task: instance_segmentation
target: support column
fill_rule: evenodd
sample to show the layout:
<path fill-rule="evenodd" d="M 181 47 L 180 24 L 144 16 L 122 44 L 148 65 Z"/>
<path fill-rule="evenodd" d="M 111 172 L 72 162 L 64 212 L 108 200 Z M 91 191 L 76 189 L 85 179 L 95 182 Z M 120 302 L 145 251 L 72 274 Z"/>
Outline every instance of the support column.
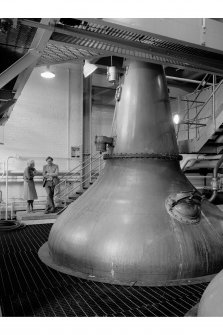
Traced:
<path fill-rule="evenodd" d="M 83 166 L 82 173 L 82 188 L 88 188 L 89 186 L 90 181 L 91 165 L 91 128 L 92 106 L 92 81 L 91 76 L 88 77 L 83 79 L 83 116 L 82 141 L 83 145 L 82 150 L 82 168 Z"/>
<path fill-rule="evenodd" d="M 213 75 L 213 84 L 212 93 L 213 91 L 212 100 L 212 119 L 213 123 L 214 131 L 216 131 L 216 125 L 215 110 L 215 87 L 216 77 L 217 76 Z"/>

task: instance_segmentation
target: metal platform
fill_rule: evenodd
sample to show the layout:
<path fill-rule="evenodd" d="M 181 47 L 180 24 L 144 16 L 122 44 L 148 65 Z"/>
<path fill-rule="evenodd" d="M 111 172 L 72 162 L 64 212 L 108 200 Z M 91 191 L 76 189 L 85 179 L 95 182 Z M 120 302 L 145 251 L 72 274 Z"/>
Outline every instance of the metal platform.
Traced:
<path fill-rule="evenodd" d="M 12 232 L 5 232 L 0 234 L 0 303 L 3 317 L 8 316 L 129 316 L 133 317 L 152 316 L 183 316 L 199 301 L 202 294 L 207 285 L 207 283 L 173 287 L 139 287 L 119 286 L 93 282 L 60 273 L 44 265 L 39 259 L 37 253 L 40 246 L 47 240 L 49 232 L 51 228 L 51 224 L 27 226 L 24 230 Z"/>

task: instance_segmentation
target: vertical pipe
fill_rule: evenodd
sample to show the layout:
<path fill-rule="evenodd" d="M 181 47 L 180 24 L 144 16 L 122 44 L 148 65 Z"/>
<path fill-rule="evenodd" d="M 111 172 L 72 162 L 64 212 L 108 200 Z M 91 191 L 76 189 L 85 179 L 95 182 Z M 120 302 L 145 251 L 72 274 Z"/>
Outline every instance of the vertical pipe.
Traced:
<path fill-rule="evenodd" d="M 67 188 L 67 181 L 65 179 L 65 191 Z M 65 194 L 65 206 L 66 208 L 67 197 Z"/>
<path fill-rule="evenodd" d="M 6 221 L 8 218 L 8 161 L 10 157 L 8 157 L 6 163 L 6 203 L 5 216 Z"/>
<path fill-rule="evenodd" d="M 84 78 L 83 85 L 83 130 L 82 134 L 83 142 L 83 150 L 82 155 L 83 159 L 82 170 L 82 177 L 81 181 L 82 183 L 82 187 L 84 188 L 89 186 L 90 172 L 90 164 L 89 163 L 91 159 L 91 120 L 92 102 L 92 98 L 91 93 L 92 83 L 91 76 Z"/>
<path fill-rule="evenodd" d="M 181 118 L 181 98 L 178 94 L 177 101 L 178 105 L 177 108 L 179 117 Z M 180 129 L 180 121 L 179 124 L 176 125 L 176 137 L 178 138 L 179 133 Z"/>
<path fill-rule="evenodd" d="M 213 91 L 212 98 L 212 117 L 214 129 L 215 132 L 216 130 L 216 125 L 215 110 L 215 83 L 216 77 L 217 76 L 213 75 L 213 84 L 212 93 Z"/>
<path fill-rule="evenodd" d="M 206 177 L 207 179 L 207 174 L 205 174 L 204 177 L 204 187 L 208 186 L 207 185 L 207 182 Z"/>
<path fill-rule="evenodd" d="M 187 107 L 188 121 L 188 141 L 190 138 L 190 126 L 189 122 L 190 116 L 189 103 L 187 100 Z"/>
<path fill-rule="evenodd" d="M 71 103 L 71 70 L 72 69 L 68 68 L 68 100 L 67 117 L 67 169 L 69 172 L 70 168 L 70 162 L 69 158 L 70 154 L 70 121 Z"/>
<path fill-rule="evenodd" d="M 89 124 L 89 142 L 90 140 L 89 146 L 90 162 L 90 175 L 88 181 L 88 186 L 92 181 L 92 82 L 91 80 L 91 84 L 90 99 L 90 107 L 89 114 L 90 112 L 89 119 L 90 117 Z"/>
<path fill-rule="evenodd" d="M 202 18 L 202 24 L 201 39 L 201 45 L 204 45 L 205 47 L 206 41 L 206 28 L 207 30 L 206 25 L 206 19 L 204 18 Z"/>
<path fill-rule="evenodd" d="M 99 175 L 101 171 L 101 155 L 99 155 Z"/>
<path fill-rule="evenodd" d="M 13 203 L 11 203 L 11 221 L 13 218 Z"/>
<path fill-rule="evenodd" d="M 89 183 L 91 183 L 92 179 L 92 156 L 90 153 L 90 174 Z"/>
<path fill-rule="evenodd" d="M 196 134 L 196 138 L 197 140 L 198 133 L 198 129 L 197 120 L 197 116 L 195 120 L 196 123 L 195 128 L 196 132 L 195 136 Z M 196 109 L 196 117 L 197 115 L 197 104 L 196 107 L 195 111 Z"/>
<path fill-rule="evenodd" d="M 5 218 L 7 221 L 8 217 L 8 163 L 10 158 L 15 158 L 17 157 L 10 156 L 8 158 L 7 156 L 6 165 L 6 205 Z"/>
<path fill-rule="evenodd" d="M 215 199 L 217 195 L 218 189 L 218 171 L 223 162 L 223 154 L 219 160 L 218 160 L 213 172 L 212 185 L 213 192 L 211 198 L 207 199 L 211 202 L 213 202 Z"/>

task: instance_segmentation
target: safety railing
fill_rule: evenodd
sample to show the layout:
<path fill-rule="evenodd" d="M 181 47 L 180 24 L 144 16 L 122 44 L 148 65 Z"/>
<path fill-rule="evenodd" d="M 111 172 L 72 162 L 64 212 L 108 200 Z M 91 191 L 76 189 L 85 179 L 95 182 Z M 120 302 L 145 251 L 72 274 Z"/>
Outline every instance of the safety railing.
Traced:
<path fill-rule="evenodd" d="M 216 130 L 216 116 L 217 118 L 216 109 L 216 96 L 220 88 L 223 87 L 223 79 L 217 84 L 215 84 L 215 76 L 213 76 L 213 85 L 208 87 L 209 88 L 204 88 L 204 83 L 210 78 L 206 75 L 197 88 L 194 92 L 184 97 L 181 101 L 185 101 L 186 107 L 179 113 L 183 116 L 178 126 L 176 131 L 178 140 L 183 138 L 184 139 L 199 139 L 200 135 L 200 130 L 207 125 L 211 119 Z M 223 101 L 220 93 L 217 98 L 221 99 L 221 103 Z M 180 132 L 186 132 L 186 136 L 179 136 L 183 134 Z M 204 101 L 200 101 L 202 97 Z"/>
<path fill-rule="evenodd" d="M 79 190 L 83 190 L 83 185 L 86 185 L 86 183 L 91 184 L 93 179 L 99 175 L 104 165 L 104 162 L 102 162 L 102 155 L 98 153 L 89 157 L 82 163 L 67 173 L 61 181 L 56 185 L 55 190 L 55 196 L 59 201 L 63 201 L 65 205 L 68 203 L 69 197 L 76 193 Z"/>
<path fill-rule="evenodd" d="M 79 164 L 71 170 L 65 174 L 63 175 L 63 179 L 56 185 L 58 186 L 66 182 L 66 180 L 67 180 L 73 175 L 77 173 L 80 169 L 81 168 L 83 167 L 83 163 L 82 162 Z M 84 164 L 87 164 L 94 159 L 98 158 L 101 155 L 98 153 L 94 154 L 96 155 L 90 156 L 86 159 L 85 160 Z"/>

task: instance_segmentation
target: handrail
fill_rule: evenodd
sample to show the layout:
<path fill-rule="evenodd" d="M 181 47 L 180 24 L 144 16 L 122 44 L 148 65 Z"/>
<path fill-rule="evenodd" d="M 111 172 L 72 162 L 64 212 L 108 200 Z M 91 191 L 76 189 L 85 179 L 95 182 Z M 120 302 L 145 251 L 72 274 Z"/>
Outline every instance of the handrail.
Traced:
<path fill-rule="evenodd" d="M 70 190 L 69 192 L 64 195 L 64 197 L 69 195 L 71 193 L 76 189 L 80 187 L 80 185 L 81 185 L 87 181 L 91 176 L 90 176 L 87 178 L 78 185 Z M 58 198 L 62 200 L 59 196 Z"/>
<path fill-rule="evenodd" d="M 83 170 L 87 167 L 93 163 L 91 162 L 93 162 L 97 161 L 100 156 L 96 158 L 95 158 L 89 162 L 89 163 L 85 165 L 80 169 L 79 168 L 78 172 Z M 59 184 L 55 185 L 57 186 L 63 182 L 64 182 L 68 179 L 64 180 L 62 180 Z M 74 174 L 74 173 L 70 175 L 69 174 L 68 178 L 71 177 L 77 173 Z"/>
<path fill-rule="evenodd" d="M 188 133 L 188 139 L 189 137 L 189 133 L 190 129 L 196 129 L 197 126 L 193 128 L 194 122 L 196 122 L 199 116 L 210 101 L 213 97 L 214 100 L 215 94 L 221 86 L 223 82 L 223 80 L 222 80 L 214 87 L 213 85 L 213 89 L 210 95 L 200 108 L 200 105 L 196 114 L 196 115 L 192 117 L 193 118 L 187 120 L 188 122 L 188 129 L 184 129 L 183 131 L 187 131 Z M 182 125 L 184 120 L 185 121 L 186 116 L 189 115 L 190 109 L 193 104 L 193 102 L 190 107 L 186 109 L 182 112 L 186 111 L 186 113 L 185 113 L 182 121 L 181 123 Z M 198 95 L 196 96 L 194 101 L 196 101 L 196 100 L 198 96 L 202 91 L 203 90 L 200 90 Z M 179 126 L 177 132 L 177 138 L 180 131 Z M 212 117 L 214 118 L 216 116 L 212 113 Z M 211 116 L 206 117 L 208 120 Z M 202 79 L 205 80 L 205 79 L 206 78 Z M 201 119 L 200 117 L 199 121 Z M 195 91 L 196 93 L 196 90 Z M 197 135 L 196 136 L 197 138 Z"/>
<path fill-rule="evenodd" d="M 78 187 L 84 183 L 89 177 L 84 180 L 79 184 L 76 186 Z M 99 172 L 94 172 L 94 173 L 89 176 L 91 177 L 93 176 L 97 173 Z M 82 176 L 83 177 L 89 174 L 89 172 L 86 173 Z M 100 165 L 99 163 L 98 166 L 96 167 L 97 169 Z M 64 190 L 60 193 L 64 193 L 62 192 L 66 190 L 66 189 Z"/>
<path fill-rule="evenodd" d="M 93 156 L 91 156 L 85 160 L 84 164 L 89 160 L 90 162 L 86 165 L 83 166 L 83 163 L 81 163 L 67 173 L 62 176 L 65 177 L 67 176 L 67 178 L 63 178 L 56 186 L 57 187 L 67 180 L 67 179 L 75 174 L 76 173 L 72 173 L 78 168 L 82 166 L 83 167 L 78 170 L 79 171 L 80 171 L 87 167 L 89 165 L 100 157 L 100 155 L 101 154 L 97 153 Z M 99 157 L 96 157 L 97 156 Z"/>
<path fill-rule="evenodd" d="M 213 91 L 209 97 L 201 108 L 198 113 L 195 117 L 196 118 L 192 119 L 192 122 L 194 122 L 199 115 L 203 109 L 211 99 L 213 96 L 217 91 L 220 87 L 223 82 L 223 79 L 222 79 Z"/>
<path fill-rule="evenodd" d="M 184 116 L 183 117 L 183 121 L 187 115 L 188 115 L 190 110 L 191 110 L 191 108 L 196 100 L 198 98 L 202 91 L 202 88 L 199 92 L 199 88 L 203 85 L 202 84 L 205 80 L 208 75 L 209 77 L 209 74 L 206 74 L 203 79 L 199 84 L 198 86 L 192 94 L 196 93 L 198 90 L 198 93 L 194 99 L 194 101 L 192 103 L 189 107 L 190 108 L 185 109 L 184 111 L 186 112 Z"/>
<path fill-rule="evenodd" d="M 57 194 L 57 196 L 61 201 L 64 197 L 68 197 L 67 196 L 78 188 L 80 188 L 82 184 L 83 184 L 89 179 L 93 176 L 97 174 L 99 172 L 97 171 L 96 171 L 88 177 L 83 180 L 82 182 L 71 189 L 66 193 L 63 194 L 61 191 L 62 194 L 58 196 Z M 100 164 L 98 164 L 98 166 L 96 168 L 100 166 Z M 89 174 L 89 173 L 90 172 L 86 173 Z M 85 173 L 84 177 L 86 175 Z"/>
<path fill-rule="evenodd" d="M 63 177 L 67 175 L 70 175 L 71 171 L 72 172 L 81 166 L 82 166 L 82 162 L 79 164 L 74 168 L 65 174 L 64 173 Z M 97 156 L 98 155 L 100 154 L 98 153 L 97 153 L 93 156 L 91 156 L 84 161 L 86 161 L 92 159 L 92 158 Z"/>
<path fill-rule="evenodd" d="M 197 91 L 199 93 L 195 96 L 194 100 L 190 106 L 188 106 L 184 111 L 183 109 L 182 113 L 186 112 L 185 113 L 182 120 L 183 122 L 188 115 L 189 117 L 189 113 L 192 108 L 193 105 L 196 101 L 199 96 L 203 90 L 201 89 L 199 92 L 200 87 L 203 86 L 203 82 L 205 82 L 207 77 L 211 74 L 206 74 L 202 80 L 192 94 L 196 94 Z M 176 132 L 176 136 L 178 139 L 178 137 L 180 130 L 180 125 L 182 124 L 179 124 L 179 125 Z M 197 109 L 197 106 L 196 107 Z"/>
<path fill-rule="evenodd" d="M 89 178 L 86 179 L 76 186 L 79 186 L 87 180 Z M 90 173 L 88 172 L 83 175 L 82 174 L 82 178 Z M 63 191 L 60 193 L 63 193 L 64 189 Z M 91 176 L 89 177 L 92 177 L 92 173 Z M 66 190 L 66 189 L 65 188 L 65 190 Z M 58 195 L 57 194 L 57 196 L 58 196 Z"/>
<path fill-rule="evenodd" d="M 86 167 L 90 166 L 90 171 L 85 172 L 84 174 L 80 173 L 82 181 L 81 183 L 81 180 L 75 180 L 79 183 L 78 184 L 74 189 L 73 186 L 70 190 L 70 185 L 64 189 L 60 191 L 58 187 L 60 185 L 68 180 L 68 179 L 73 177 L 77 172 L 76 170 L 75 174 L 70 174 L 69 172 L 68 178 L 67 178 L 63 180 L 58 184 L 55 186 L 58 188 L 58 192 L 56 195 L 56 196 L 58 199 L 62 199 L 68 195 L 74 190 L 78 187 L 82 187 L 81 186 L 84 182 L 90 178 L 90 179 L 96 175 L 98 173 L 100 173 L 101 161 L 102 154 L 96 153 L 95 155 L 87 159 L 88 160 L 84 162 L 84 166 L 83 166 L 77 171 L 80 172 L 87 168 Z M 96 167 L 95 165 L 93 169 L 92 167 L 92 163 L 94 166 L 96 161 Z M 90 176 L 86 178 L 85 178 L 88 174 Z M 98 161 L 99 158 L 99 163 Z M 89 164 L 88 162 L 89 160 Z"/>

